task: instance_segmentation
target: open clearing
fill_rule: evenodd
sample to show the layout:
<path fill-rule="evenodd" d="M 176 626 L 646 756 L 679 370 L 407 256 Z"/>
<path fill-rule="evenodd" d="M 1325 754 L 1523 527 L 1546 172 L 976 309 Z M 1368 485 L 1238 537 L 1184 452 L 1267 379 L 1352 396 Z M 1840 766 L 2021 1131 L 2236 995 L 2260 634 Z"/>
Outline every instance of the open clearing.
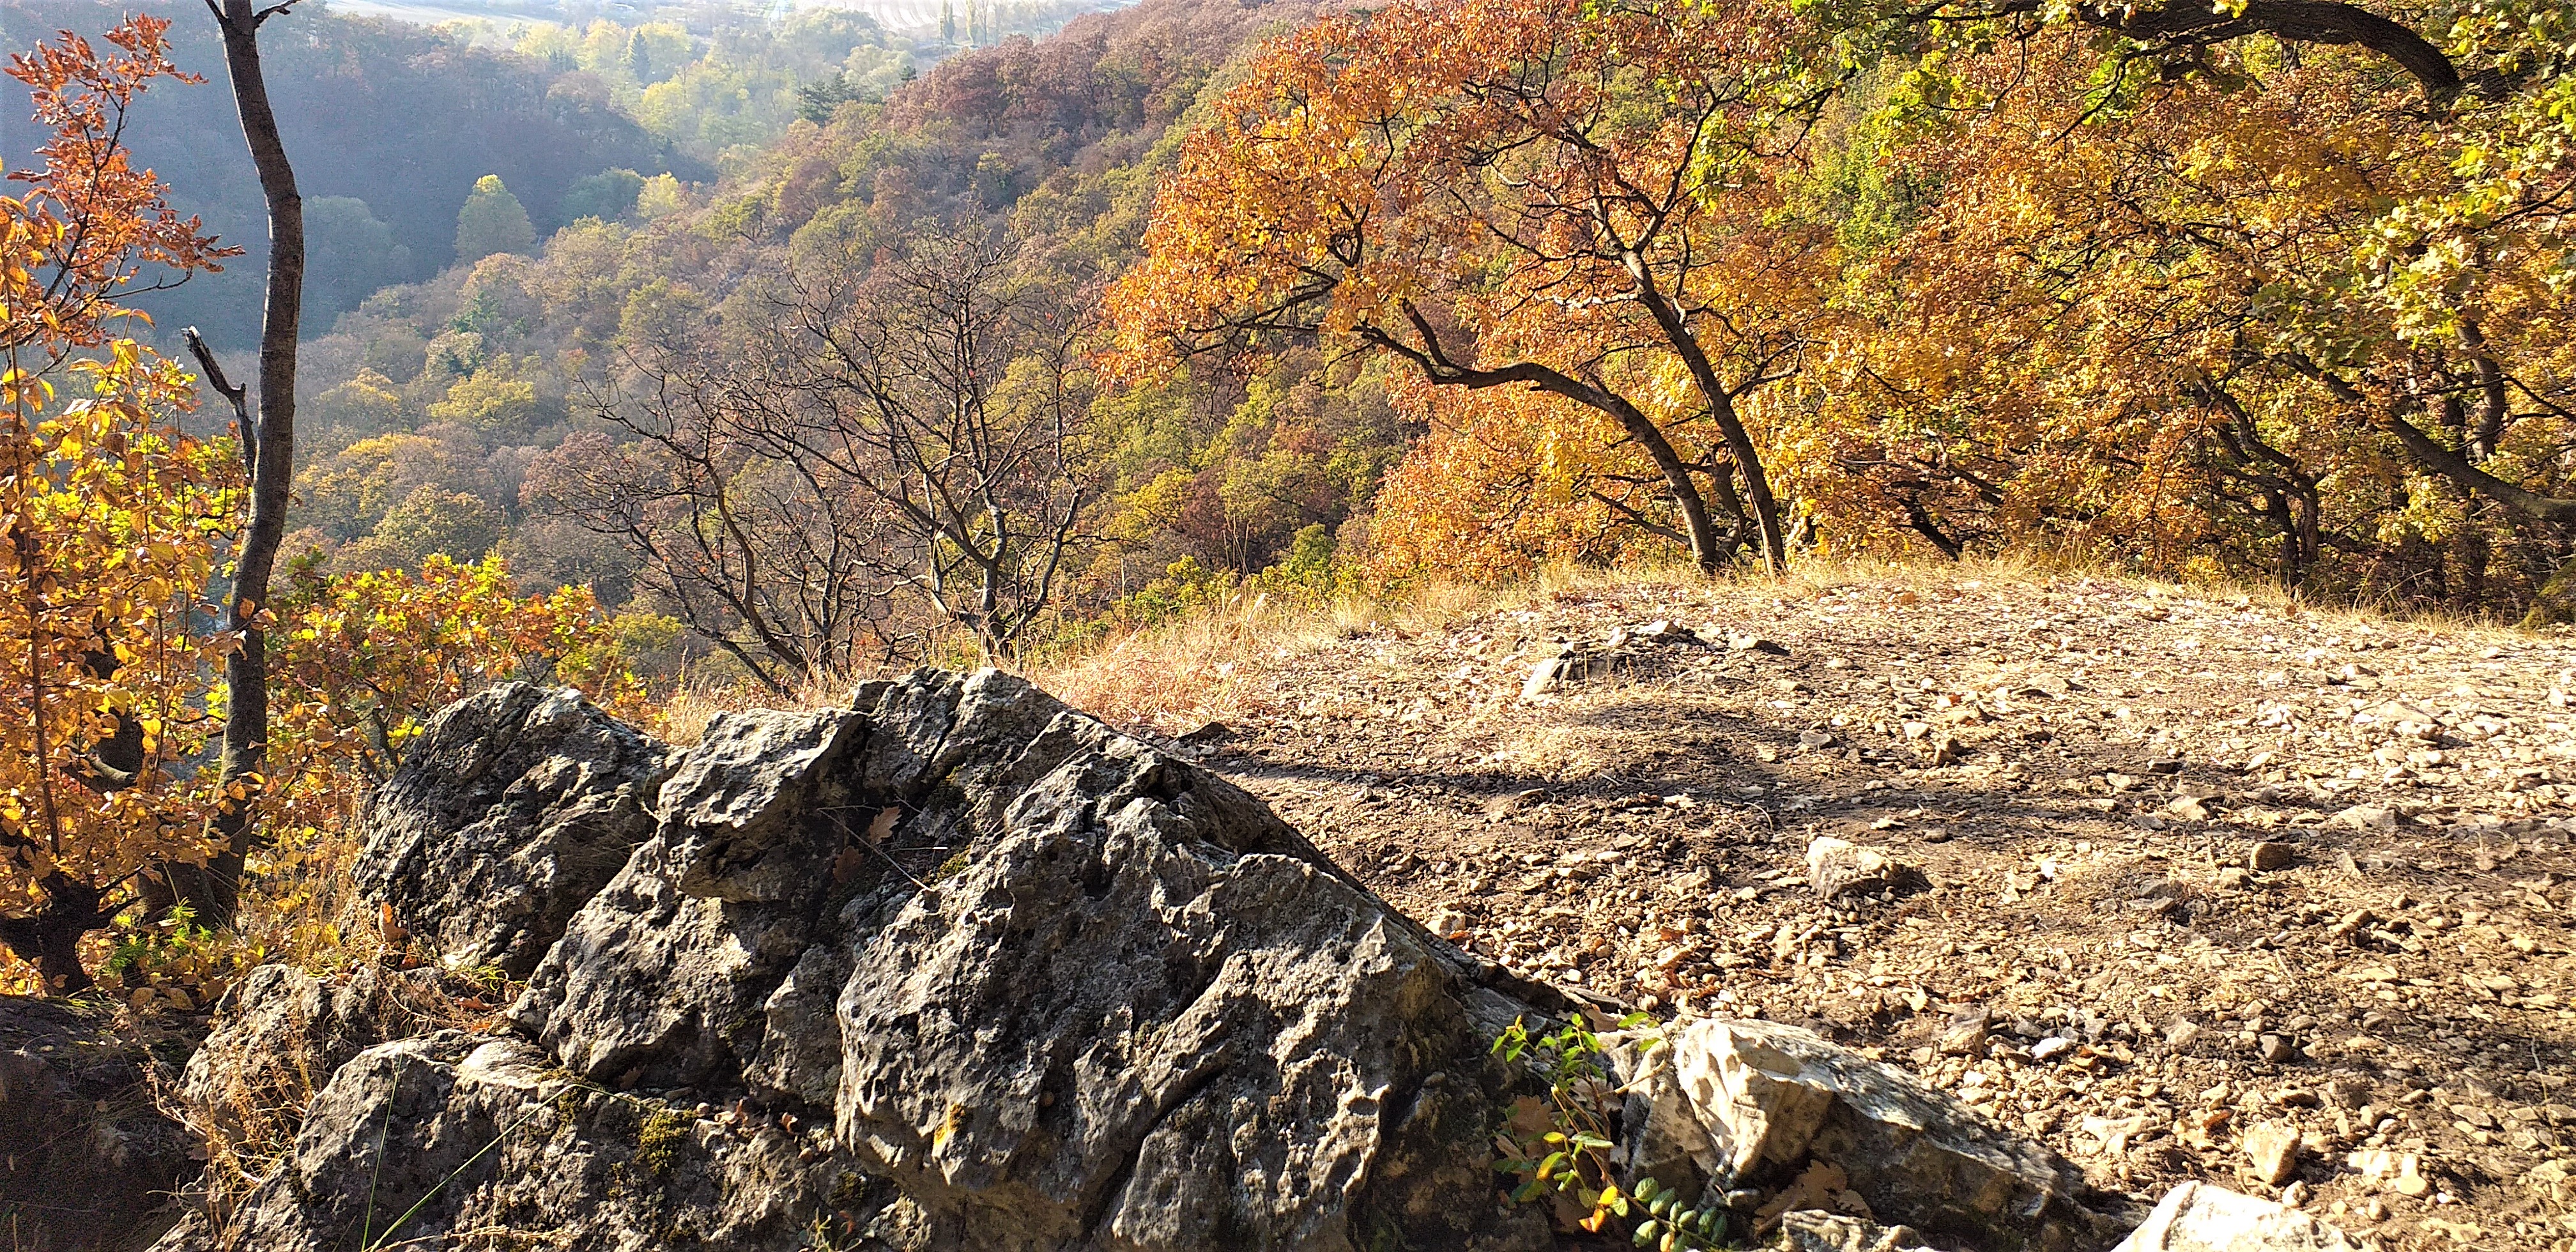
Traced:
<path fill-rule="evenodd" d="M 2293 1200 L 2389 1247 L 2576 1247 L 2576 968 L 2568 921 L 2576 900 L 2576 640 L 2417 624 L 2088 577 L 1937 580 L 1892 573 L 1825 584 L 1603 582 L 1415 631 L 1381 628 L 1239 664 L 1227 721 L 1183 741 L 1302 827 L 1379 892 L 1482 954 L 1618 1006 L 1801 1021 L 1902 1064 L 2140 1197 L 2193 1176 Z M 1896 890 L 1826 899 L 1810 884 L 1809 847 L 1831 835 L 1897 861 Z M 1531 670 L 1558 656 L 1570 679 L 1528 695 Z"/>

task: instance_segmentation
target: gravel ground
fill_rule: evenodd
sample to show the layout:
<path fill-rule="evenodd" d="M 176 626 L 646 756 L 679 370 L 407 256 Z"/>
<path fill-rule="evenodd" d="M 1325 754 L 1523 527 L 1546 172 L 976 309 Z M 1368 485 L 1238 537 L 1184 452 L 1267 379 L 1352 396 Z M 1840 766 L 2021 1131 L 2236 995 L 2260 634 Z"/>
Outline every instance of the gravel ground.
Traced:
<path fill-rule="evenodd" d="M 2411 623 L 2093 578 L 1938 581 L 1888 575 L 1827 586 L 1606 584 L 1417 631 L 1373 630 L 1238 674 L 1240 716 L 1184 740 L 1310 833 L 1388 898 L 1485 955 L 1610 1003 L 1671 1015 L 1751 1015 L 1809 1024 L 1923 1077 L 2070 1156 L 2102 1183 L 2147 1198 L 2188 1177 L 2294 1201 L 2387 1248 L 2576 1248 L 2576 854 L 2576 638 Z M 1834 863 L 1883 858 L 1854 889 L 1827 899 L 1811 881 L 1810 846 L 1820 836 L 1850 842 Z"/>

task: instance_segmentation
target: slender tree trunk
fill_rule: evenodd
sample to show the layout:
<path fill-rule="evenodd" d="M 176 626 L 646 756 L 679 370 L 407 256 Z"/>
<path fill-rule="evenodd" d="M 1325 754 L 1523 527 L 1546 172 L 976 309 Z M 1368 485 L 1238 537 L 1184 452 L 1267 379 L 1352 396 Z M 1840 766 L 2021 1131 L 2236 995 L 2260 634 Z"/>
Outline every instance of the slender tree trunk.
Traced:
<path fill-rule="evenodd" d="M 293 469 L 295 385 L 305 247 L 301 199 L 266 90 L 257 38 L 259 25 L 287 8 L 286 3 L 259 10 L 245 0 L 207 0 L 219 23 L 238 113 L 269 212 L 270 254 L 253 426 L 241 433 L 253 479 L 250 516 L 228 603 L 226 628 L 239 632 L 240 646 L 228 656 L 225 671 L 228 704 L 219 771 L 227 787 L 238 783 L 248 798 L 230 803 L 218 818 L 219 851 L 193 883 L 178 883 L 179 894 L 195 905 L 202 925 L 229 927 L 237 910 L 243 867 L 255 832 L 254 811 L 262 787 L 268 732 L 268 693 L 265 633 L 258 615 L 266 607 L 275 558 L 283 537 Z"/>

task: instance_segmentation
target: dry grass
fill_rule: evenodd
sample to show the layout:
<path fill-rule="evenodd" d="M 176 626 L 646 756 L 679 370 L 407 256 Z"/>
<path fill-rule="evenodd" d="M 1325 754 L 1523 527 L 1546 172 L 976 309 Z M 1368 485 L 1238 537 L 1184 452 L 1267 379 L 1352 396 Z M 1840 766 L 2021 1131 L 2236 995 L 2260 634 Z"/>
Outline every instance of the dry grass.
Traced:
<path fill-rule="evenodd" d="M 1115 725 L 1176 733 L 1257 710 L 1262 688 L 1255 676 L 1342 640 L 1385 631 L 1414 632 L 1433 629 L 1526 593 L 1524 589 L 1442 584 L 1422 587 L 1382 600 L 1346 598 L 1327 605 L 1281 604 L 1264 595 L 1246 596 L 1176 622 L 1117 635 L 1082 653 L 1029 667 L 1025 676 L 1064 701 Z"/>
<path fill-rule="evenodd" d="M 207 1041 L 202 1076 L 180 1089 L 162 1089 L 155 1094 L 164 1111 L 196 1131 L 206 1154 L 206 1168 L 187 1198 L 205 1222 L 208 1247 L 244 1247 L 237 1221 L 255 1190 L 289 1161 L 313 1095 L 329 1080 L 334 1059 L 324 1051 L 320 1041 L 356 1030 L 384 1039 L 416 1037 L 449 1028 L 486 1032 L 502 1028 L 486 1006 L 460 1002 L 428 971 L 399 975 L 370 963 L 345 980 L 324 979 L 322 1011 L 336 1020 L 317 1023 L 303 1002 L 289 1000 L 278 1006 L 277 1030 L 254 1037 L 218 1034 Z"/>
<path fill-rule="evenodd" d="M 1492 587 L 1449 583 L 1417 586 L 1386 600 L 1347 598 L 1326 606 L 1276 604 L 1260 597 L 1241 598 L 1177 622 L 1118 635 L 1078 653 L 1031 666 L 1027 676 L 1063 699 L 1116 725 L 1175 733 L 1258 710 L 1269 672 L 1334 643 L 1379 632 L 1411 633 L 1435 629 L 1474 615 L 1525 607 L 1559 593 L 1638 594 L 1703 586 L 1702 575 L 1684 563 L 1605 568 L 1554 567 L 1520 583 Z M 2302 612 L 2351 626 L 2438 631 L 2500 645 L 2532 637 L 2507 625 L 2443 613 L 2393 613 L 2381 607 L 2304 600 L 2267 585 L 2195 584 L 2162 580 L 2041 553 L 2025 552 L 1951 562 L 1874 556 L 1803 558 L 1780 576 L 1745 569 L 1719 576 L 1731 589 L 1796 601 L 1859 582 L 1929 595 L 2001 585 L 2085 579 L 2151 597 L 2223 598 L 2285 612 Z M 1624 754 L 1616 744 L 1531 743 L 1525 746 L 1542 773 L 1578 776 L 1621 773 Z"/>

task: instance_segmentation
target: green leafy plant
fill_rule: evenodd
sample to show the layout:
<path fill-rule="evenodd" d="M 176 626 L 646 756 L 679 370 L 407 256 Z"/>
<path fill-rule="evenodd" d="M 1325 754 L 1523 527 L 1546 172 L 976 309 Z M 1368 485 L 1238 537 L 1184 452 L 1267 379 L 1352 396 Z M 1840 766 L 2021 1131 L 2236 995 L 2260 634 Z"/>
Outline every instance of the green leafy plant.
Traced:
<path fill-rule="evenodd" d="M 1686 1202 L 1682 1193 L 1651 1177 L 1639 1178 L 1631 1189 L 1622 1187 L 1612 1157 L 1612 1113 L 1625 1094 L 1612 1080 L 1598 1036 L 1579 1020 L 1550 1033 L 1533 1035 L 1518 1019 L 1494 1042 L 1493 1053 L 1512 1063 L 1533 1055 L 1549 1076 L 1550 1092 L 1544 1102 L 1532 1097 L 1516 1108 L 1508 1131 L 1496 1139 L 1503 1156 L 1495 1168 L 1521 1179 L 1510 1194 L 1517 1203 L 1556 1202 L 1560 1217 L 1595 1235 L 1624 1228 L 1636 1246 L 1667 1252 L 1724 1247 L 1729 1227 L 1727 1210 L 1714 1201 Z M 1635 1030 L 1651 1019 L 1635 1013 L 1615 1023 L 1620 1030 Z M 1666 1046 L 1650 1033 L 1637 1042 L 1642 1053 Z"/>

